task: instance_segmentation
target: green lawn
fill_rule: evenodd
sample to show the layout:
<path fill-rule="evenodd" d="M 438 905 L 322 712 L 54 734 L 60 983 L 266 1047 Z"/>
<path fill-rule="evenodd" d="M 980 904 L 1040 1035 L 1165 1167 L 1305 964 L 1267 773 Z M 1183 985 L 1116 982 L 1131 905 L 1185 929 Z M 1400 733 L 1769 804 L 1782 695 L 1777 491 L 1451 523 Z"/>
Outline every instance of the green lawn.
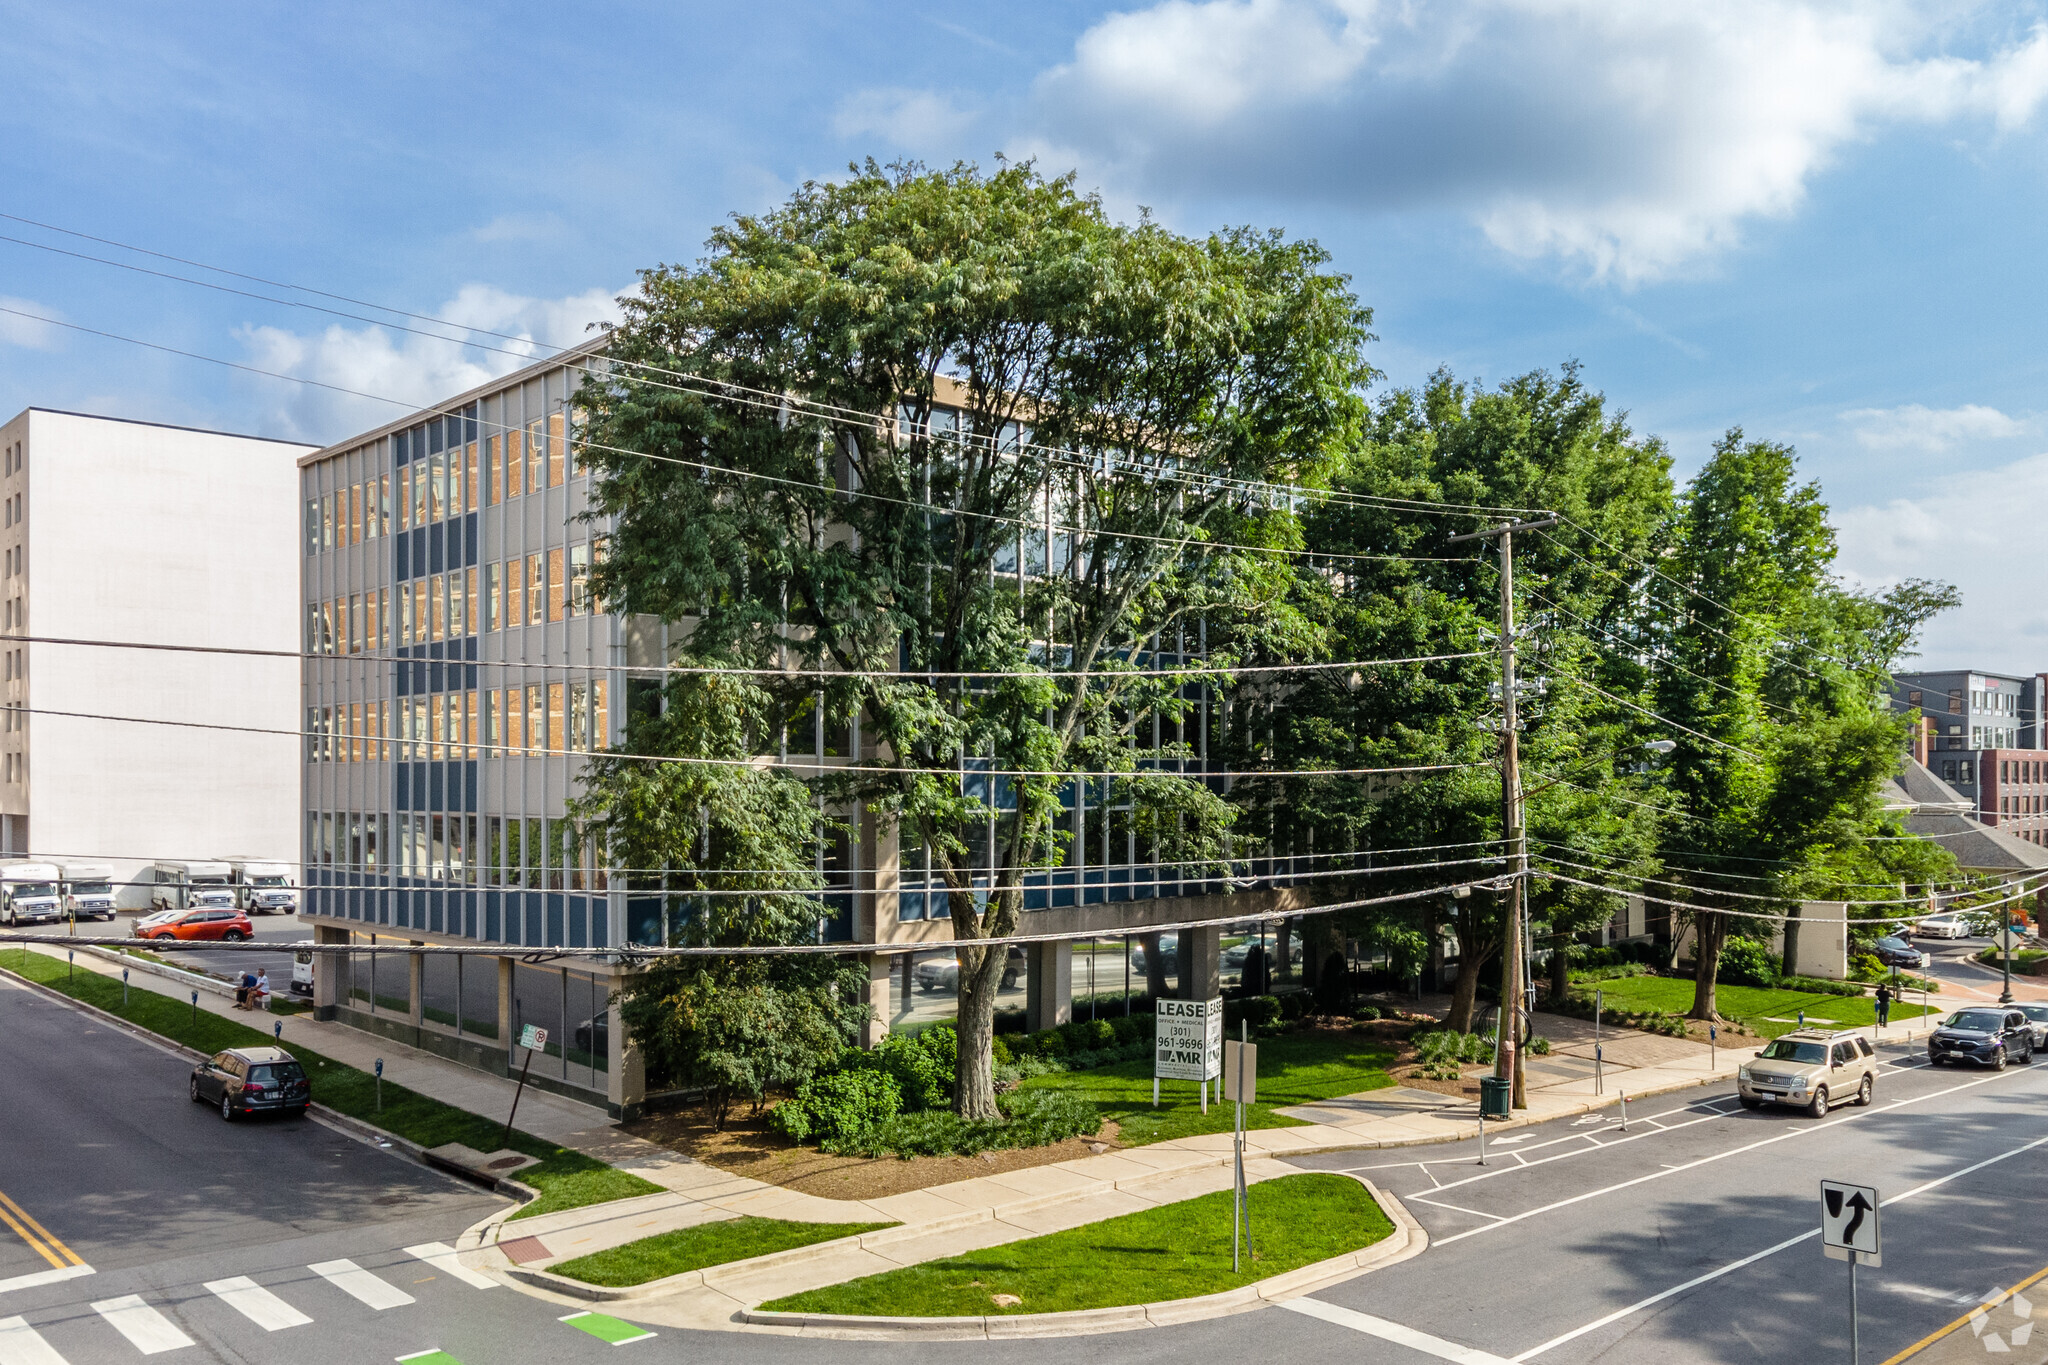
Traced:
<path fill-rule="evenodd" d="M 550 1272 L 605 1287 L 627 1287 L 696 1269 L 891 1227 L 893 1223 L 818 1224 L 744 1216 L 736 1219 L 702 1224 L 638 1240 L 548 1267 Z"/>
<path fill-rule="evenodd" d="M 765 1303 L 768 1310 L 882 1316 L 932 1317 L 1057 1312 L 1166 1301 L 1226 1290 L 1370 1245 L 1391 1234 L 1393 1225 L 1362 1184 L 1346 1176 L 1310 1172 L 1250 1186 L 1253 1259 L 1239 1272 L 1232 1272 L 1230 1191 L 1224 1191 L 1073 1229 L 900 1269 Z M 994 1294 L 1014 1295 L 1021 1303 L 998 1306 L 991 1301 Z"/>
<path fill-rule="evenodd" d="M 1384 1068 L 1393 1060 L 1393 1050 L 1366 1035 L 1318 1031 L 1259 1040 L 1258 1103 L 1247 1107 L 1247 1128 L 1299 1126 L 1304 1122 L 1274 1113 L 1275 1109 L 1394 1085 Z M 1056 1073 L 1025 1080 L 1024 1087 L 1076 1090 L 1094 1102 L 1104 1118 L 1118 1122 L 1123 1145 L 1140 1145 L 1199 1134 L 1230 1131 L 1232 1121 L 1229 1107 L 1215 1101 L 1217 1086 L 1212 1084 L 1208 1114 L 1201 1113 L 1196 1082 L 1161 1081 L 1161 1106 L 1155 1111 L 1151 1105 L 1153 1063 L 1149 1057 L 1089 1071 Z"/>
<path fill-rule="evenodd" d="M 1716 1002 L 1720 1013 L 1765 1037 L 1775 1037 L 1798 1026 L 1793 1022 L 1773 1022 L 1777 1020 L 1795 1020 L 1803 1009 L 1810 1021 L 1827 1020 L 1840 1027 L 1863 1027 L 1875 1024 L 1874 1001 L 1869 995 L 1845 996 L 1722 984 L 1716 987 Z M 1695 987 L 1691 980 L 1642 976 L 1599 982 L 1605 1001 L 1614 1008 L 1637 1011 L 1654 1009 L 1683 1014 L 1692 1009 Z M 1918 1003 L 1902 1000 L 1894 1002 L 1890 1018 L 1898 1022 L 1917 1017 L 1924 1012 Z M 1930 1004 L 1924 1013 L 1941 1012 Z"/>
<path fill-rule="evenodd" d="M 659 1191 L 661 1187 L 585 1155 L 515 1130 L 508 1145 L 502 1142 L 503 1120 L 463 1111 L 385 1080 L 380 1110 L 375 1077 L 295 1044 L 290 1049 L 310 1073 L 313 1097 L 324 1105 L 428 1148 L 456 1141 L 487 1152 L 505 1145 L 542 1161 L 520 1172 L 517 1178 L 542 1194 L 513 1215 L 518 1218 Z M 272 1033 L 198 1010 L 196 1017 L 189 1003 L 134 986 L 124 1007 L 120 980 L 85 971 L 69 972 L 63 960 L 18 949 L 0 953 L 0 967 L 55 989 L 189 1047 L 211 1054 L 229 1047 L 272 1044 Z"/>

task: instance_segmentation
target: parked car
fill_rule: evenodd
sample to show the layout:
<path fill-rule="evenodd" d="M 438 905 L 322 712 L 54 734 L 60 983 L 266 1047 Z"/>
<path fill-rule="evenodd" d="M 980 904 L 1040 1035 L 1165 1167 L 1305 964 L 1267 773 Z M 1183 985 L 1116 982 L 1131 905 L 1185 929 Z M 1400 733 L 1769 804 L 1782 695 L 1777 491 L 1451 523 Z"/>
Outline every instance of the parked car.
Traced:
<path fill-rule="evenodd" d="M 2037 1053 L 2048 1049 L 2048 1003 L 2021 1003 L 2013 1007 L 2025 1016 L 2033 1036 L 2033 1048 Z"/>
<path fill-rule="evenodd" d="M 1160 950 L 1161 968 L 1165 975 L 1172 976 L 1177 975 L 1177 941 L 1162 942 Z M 1134 975 L 1143 976 L 1147 971 L 1147 959 L 1145 946 L 1140 944 L 1133 947 L 1131 954 L 1131 969 Z"/>
<path fill-rule="evenodd" d="M 958 992 L 960 965 L 956 957 L 924 959 L 918 962 L 913 970 L 913 978 L 921 991 L 928 992 L 941 991 Z M 1016 985 L 1025 968 L 1026 960 L 1022 945 L 1008 945 L 999 988 L 1008 989 Z"/>
<path fill-rule="evenodd" d="M 1875 940 L 1867 951 L 1876 956 L 1885 967 L 1913 970 L 1923 970 L 1929 963 L 1929 955 L 1914 947 L 1903 938 L 1887 936 Z"/>
<path fill-rule="evenodd" d="M 1954 940 L 1971 936 L 1971 918 L 1966 912 L 1949 911 L 1925 917 L 1913 925 L 1912 934 L 1916 937 L 1937 938 Z"/>
<path fill-rule="evenodd" d="M 226 1050 L 199 1064 L 190 1075 L 189 1092 L 192 1102 L 217 1105 L 224 1121 L 268 1110 L 302 1117 L 310 1101 L 310 1082 L 303 1067 L 291 1054 L 276 1046 L 253 1046 Z"/>
<path fill-rule="evenodd" d="M 245 915 L 230 906 L 159 912 L 137 921 L 136 936 L 149 939 L 246 941 L 253 936 L 253 925 Z"/>
<path fill-rule="evenodd" d="M 2010 1061 L 2032 1062 L 2034 1052 L 2034 1031 L 2026 1015 L 2018 1007 L 1981 1007 L 1961 1009 L 1947 1018 L 1928 1038 L 1929 1064 L 1970 1063 L 2003 1070 Z"/>
<path fill-rule="evenodd" d="M 1757 1053 L 1757 1059 L 1738 1068 L 1738 1094 L 1743 1107 L 1754 1110 L 1770 1103 L 1802 1107 L 1814 1117 L 1823 1116 L 1838 1099 L 1853 1094 L 1855 1103 L 1868 1106 L 1874 1094 L 1877 1062 L 1869 1040 L 1854 1033 L 1802 1028 L 1782 1035 Z"/>

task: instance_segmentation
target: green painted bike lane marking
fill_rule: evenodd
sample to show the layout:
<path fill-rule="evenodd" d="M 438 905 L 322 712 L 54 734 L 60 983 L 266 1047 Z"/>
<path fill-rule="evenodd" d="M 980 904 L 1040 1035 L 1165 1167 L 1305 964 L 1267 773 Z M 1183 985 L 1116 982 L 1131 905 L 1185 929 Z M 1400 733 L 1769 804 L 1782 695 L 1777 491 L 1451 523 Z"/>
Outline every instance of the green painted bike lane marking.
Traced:
<path fill-rule="evenodd" d="M 394 1358 L 403 1365 L 463 1365 L 456 1358 L 444 1351 L 434 1348 Z"/>
<path fill-rule="evenodd" d="M 638 1325 L 602 1314 L 586 1311 L 563 1316 L 557 1320 L 615 1346 L 619 1346 L 653 1338 L 657 1334 Z M 441 1365 L 438 1361 L 431 1365 Z"/>

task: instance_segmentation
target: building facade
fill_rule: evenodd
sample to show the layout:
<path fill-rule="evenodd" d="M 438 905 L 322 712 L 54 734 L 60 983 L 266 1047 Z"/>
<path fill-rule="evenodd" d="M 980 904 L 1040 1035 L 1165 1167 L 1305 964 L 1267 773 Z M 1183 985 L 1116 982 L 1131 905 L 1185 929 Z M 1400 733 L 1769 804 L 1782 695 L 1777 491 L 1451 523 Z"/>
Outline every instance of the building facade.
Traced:
<path fill-rule="evenodd" d="M 2040 792 L 2040 761 L 2048 756 L 2048 674 L 2020 675 L 1963 670 L 1895 674 L 1892 690 L 1894 706 L 1921 712 L 1922 719 L 1913 744 L 1913 757 L 1943 781 L 1977 803 L 1977 816 L 1987 824 L 2004 824 L 2033 832 L 2032 842 L 2040 842 L 2041 825 L 2031 821 Z"/>
<path fill-rule="evenodd" d="M 8 638 L 0 641 L 0 852 L 55 861 L 72 859 L 112 865 L 122 906 L 148 904 L 144 872 L 156 860 L 215 859 L 232 852 L 283 862 L 297 862 L 299 762 L 296 668 L 291 659 L 187 651 L 217 648 L 290 653 L 298 648 L 300 610 L 295 580 L 298 457 L 310 447 L 261 438 L 32 408 L 0 427 L 0 621 Z M 53 643 L 61 639 L 171 647 L 145 650 Z"/>
<path fill-rule="evenodd" d="M 658 621 L 607 614 L 587 589 L 608 528 L 592 518 L 590 479 L 574 457 L 575 393 L 596 349 L 586 347 L 302 459 L 306 915 L 326 943 L 364 947 L 440 944 L 503 949 L 480 955 L 322 955 L 315 1000 L 320 1013 L 504 1074 L 524 1025 L 545 1026 L 549 1040 L 532 1067 L 532 1080 L 631 1113 L 647 1098 L 647 1083 L 610 1000 L 625 967 L 590 956 L 548 963 L 549 948 L 628 948 L 669 942 L 686 907 L 611 869 L 567 814 L 590 754 L 618 740 L 633 696 L 669 658 L 670 632 Z M 1044 1025 L 1070 1018 L 1076 1003 L 1147 980 L 1133 947 L 1153 924 L 1308 907 L 1326 898 L 1331 862 L 1302 857 L 1253 858 L 1230 883 L 1192 881 L 1148 858 L 1125 811 L 1090 808 L 1088 784 L 1075 784 L 1071 865 L 1030 876 L 1025 933 L 1072 934 L 1092 942 L 1031 945 L 998 1000 Z M 870 814 L 840 812 L 852 833 L 821 840 L 816 855 L 826 909 L 818 938 L 888 948 L 867 956 L 873 1040 L 892 1026 L 951 1015 L 951 922 L 927 855 Z M 1216 928 L 1185 933 L 1166 951 L 1172 990 L 1207 997 L 1228 980 Z M 876 757 L 873 739 L 817 721 L 789 730 L 781 756 L 825 767 Z M 1060 538 L 1023 527 L 1004 573 L 1057 573 Z M 1203 772 L 1218 706 L 1202 705 L 1186 726 L 1187 770 Z M 1007 784 L 968 767 L 961 788 L 1000 808 Z M 1162 641 L 1158 664 L 1173 667 L 1199 652 L 1196 638 Z M 931 418 L 940 427 L 956 416 L 942 406 Z"/>

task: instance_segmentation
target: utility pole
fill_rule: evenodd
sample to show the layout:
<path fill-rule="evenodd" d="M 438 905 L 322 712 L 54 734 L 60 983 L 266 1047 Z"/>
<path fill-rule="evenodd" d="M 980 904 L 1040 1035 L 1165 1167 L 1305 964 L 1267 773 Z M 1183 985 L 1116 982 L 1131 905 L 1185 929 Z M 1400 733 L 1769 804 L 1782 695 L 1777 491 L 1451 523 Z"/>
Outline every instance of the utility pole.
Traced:
<path fill-rule="evenodd" d="M 1525 951 L 1527 844 L 1519 763 L 1515 625 L 1513 589 L 1513 538 L 1516 531 L 1531 531 L 1558 524 L 1560 518 L 1554 517 L 1510 523 L 1450 538 L 1449 543 L 1498 538 L 1500 565 L 1500 655 L 1502 698 L 1501 758 L 1504 831 L 1513 859 L 1503 935 L 1501 1007 L 1496 1054 L 1496 1078 L 1512 1082 L 1511 1107 L 1527 1107 L 1526 1088 L 1521 1040 L 1527 963 Z"/>

